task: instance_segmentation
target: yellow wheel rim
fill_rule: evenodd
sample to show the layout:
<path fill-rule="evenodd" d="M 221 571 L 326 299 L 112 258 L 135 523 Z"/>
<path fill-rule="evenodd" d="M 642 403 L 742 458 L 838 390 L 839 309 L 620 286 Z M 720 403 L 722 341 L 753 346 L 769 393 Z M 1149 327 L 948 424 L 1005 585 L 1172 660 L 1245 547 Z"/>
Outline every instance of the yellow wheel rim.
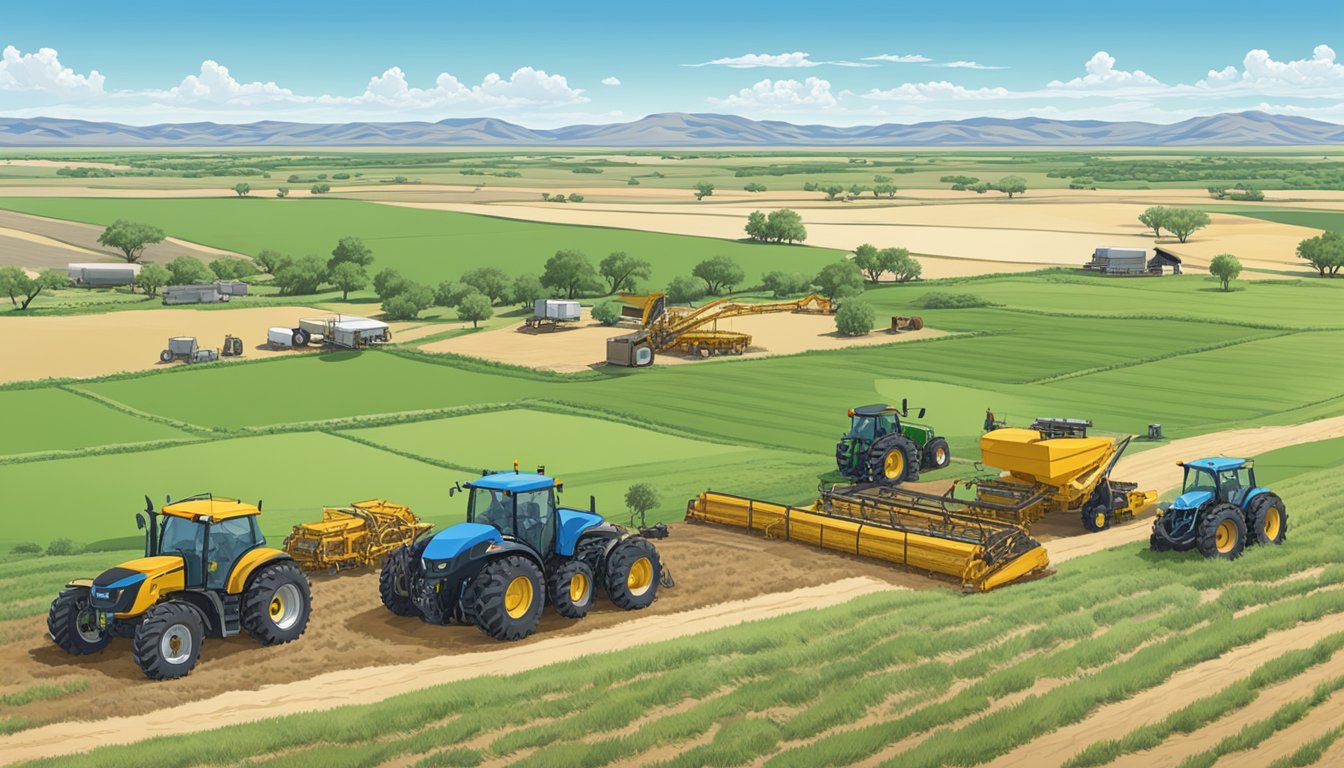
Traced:
<path fill-rule="evenodd" d="M 901 477 L 903 473 L 905 461 L 903 453 L 897 449 L 889 452 L 884 459 L 884 473 L 886 478 L 891 479 L 895 479 Z"/>
<path fill-rule="evenodd" d="M 1098 512 L 1095 516 L 1094 521 L 1094 525 L 1099 529 L 1104 527 L 1106 519 L 1104 512 Z"/>
<path fill-rule="evenodd" d="M 588 592 L 589 586 L 588 577 L 582 573 L 576 573 L 572 578 L 569 587 L 570 601 L 576 604 L 584 600 Z"/>
<path fill-rule="evenodd" d="M 936 462 L 941 465 L 946 462 L 947 458 L 947 454 L 946 450 L 940 446 L 935 452 Z"/>
<path fill-rule="evenodd" d="M 274 619 L 281 615 L 284 611 L 284 600 L 277 593 L 270 602 L 269 607 L 269 612 L 272 619 Z"/>
<path fill-rule="evenodd" d="M 505 610 L 510 617 L 516 619 L 520 618 L 528 612 L 532 605 L 534 592 L 531 579 L 526 576 L 517 576 L 510 582 L 505 594 Z"/>
<path fill-rule="evenodd" d="M 1218 526 L 1215 533 L 1215 546 L 1218 552 L 1225 554 L 1232 550 L 1237 538 L 1237 533 L 1234 523 L 1230 520 L 1224 520 Z"/>
<path fill-rule="evenodd" d="M 632 595 L 641 596 L 647 592 L 652 585 L 653 577 L 653 570 L 651 560 L 647 557 L 641 557 L 631 565 L 627 578 L 627 587 Z"/>
<path fill-rule="evenodd" d="M 1279 536 L 1282 524 L 1281 514 L 1277 508 L 1270 507 L 1266 512 L 1263 524 L 1263 533 L 1265 538 L 1271 541 L 1276 540 Z"/>

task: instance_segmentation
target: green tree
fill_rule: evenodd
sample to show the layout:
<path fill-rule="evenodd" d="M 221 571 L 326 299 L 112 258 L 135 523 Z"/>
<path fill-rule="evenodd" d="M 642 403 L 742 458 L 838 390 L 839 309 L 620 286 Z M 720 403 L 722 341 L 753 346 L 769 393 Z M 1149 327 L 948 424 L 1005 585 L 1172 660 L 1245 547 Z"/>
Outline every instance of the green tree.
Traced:
<path fill-rule="evenodd" d="M 885 195 L 890 198 L 894 197 L 898 189 L 895 185 L 887 184 L 881 184 L 876 186 L 872 190 L 874 197 Z"/>
<path fill-rule="evenodd" d="M 811 284 L 811 278 L 805 274 L 794 272 L 771 271 L 763 276 L 763 287 L 770 292 L 777 298 L 800 294 L 807 292 Z"/>
<path fill-rule="evenodd" d="M 766 227 L 767 238 L 776 242 L 786 242 L 790 244 L 805 241 L 807 237 L 806 229 L 799 214 L 791 209 L 778 209 L 770 213 L 767 218 Z"/>
<path fill-rule="evenodd" d="M 276 197 L 282 199 L 287 197 L 289 193 L 289 189 L 285 187 L 279 187 L 276 191 Z"/>
<path fill-rule="evenodd" d="M 749 214 L 747 222 L 745 226 L 745 231 L 750 239 L 762 242 L 766 242 L 769 238 L 767 222 L 767 218 L 764 212 L 758 210 Z"/>
<path fill-rule="evenodd" d="M 460 281 L 472 287 L 491 300 L 491 304 L 509 300 L 511 285 L 508 275 L 497 267 L 482 267 L 464 273 Z"/>
<path fill-rule="evenodd" d="M 854 299 L 848 299 L 841 304 L 836 313 L 835 320 L 837 331 L 846 336 L 863 336 L 871 332 L 875 319 L 875 313 L 872 307 L 862 300 Z"/>
<path fill-rule="evenodd" d="M 1196 231 L 1209 225 L 1210 217 L 1203 211 L 1191 208 L 1168 209 L 1163 226 L 1178 238 L 1179 243 L 1185 243 L 1190 235 Z"/>
<path fill-rule="evenodd" d="M 369 281 L 368 275 L 363 267 L 353 262 L 340 262 L 330 270 L 329 280 L 338 289 L 342 291 L 342 301 L 347 300 L 351 291 L 362 289 L 368 285 Z"/>
<path fill-rule="evenodd" d="M 181 285 L 210 282 L 214 279 L 214 273 L 200 260 L 192 256 L 183 254 L 172 260 L 166 267 L 171 274 L 171 285 Z"/>
<path fill-rule="evenodd" d="M 857 247 L 854 252 L 853 262 L 867 277 L 870 282 L 877 283 L 885 270 L 879 260 L 879 251 L 875 246 L 866 243 Z"/>
<path fill-rule="evenodd" d="M 23 270 L 14 266 L 0 267 L 0 289 L 9 296 L 12 304 L 20 311 L 26 310 L 34 299 L 45 290 L 63 287 L 70 283 L 66 271 L 56 269 L 43 270 L 37 277 L 31 277 Z"/>
<path fill-rule="evenodd" d="M 250 184 L 244 182 L 240 182 L 233 187 L 233 191 L 240 197 L 244 197 L 251 193 L 251 189 Z"/>
<path fill-rule="evenodd" d="M 630 485 L 625 494 L 625 502 L 628 509 L 640 519 L 640 525 L 644 524 L 645 514 L 659 506 L 661 500 L 657 491 L 650 483 L 640 482 Z"/>
<path fill-rule="evenodd" d="M 712 196 L 714 188 L 713 184 L 705 182 L 700 182 L 696 184 L 695 190 L 695 196 L 697 200 L 701 200 L 705 197 Z"/>
<path fill-rule="evenodd" d="M 257 271 L 251 262 L 244 259 L 232 257 L 220 257 L 211 261 L 208 265 L 209 270 L 220 280 L 237 280 L 254 275 Z"/>
<path fill-rule="evenodd" d="M 452 281 L 443 281 L 436 289 L 434 295 L 434 305 L 449 308 L 456 307 L 467 296 L 473 293 L 480 293 L 475 288 L 462 282 Z M 398 286 L 404 286 L 407 282 L 403 280 Z"/>
<path fill-rule="evenodd" d="M 1224 291 L 1230 291 L 1230 283 L 1242 272 L 1242 266 L 1238 259 L 1232 254 L 1221 254 L 1214 257 L 1210 263 L 1209 270 L 1211 274 L 1219 279 Z"/>
<path fill-rule="evenodd" d="M 1344 233 L 1330 231 L 1317 236 L 1303 240 L 1298 245 L 1296 251 L 1299 257 L 1305 260 L 1318 270 L 1321 277 L 1334 277 L 1344 265 Z"/>
<path fill-rule="evenodd" d="M 834 200 L 845 191 L 843 187 L 839 185 L 829 185 L 821 189 L 826 195 L 826 200 Z"/>
<path fill-rule="evenodd" d="M 702 261 L 693 268 L 692 275 L 705 281 L 708 293 L 717 295 L 724 290 L 729 290 L 743 281 L 745 274 L 741 267 L 730 257 L 719 255 Z"/>
<path fill-rule="evenodd" d="M 163 229 L 149 225 L 118 219 L 100 234 L 98 241 L 101 245 L 121 250 L 126 262 L 133 263 L 139 260 L 147 246 L 161 242 L 166 238 Z"/>
<path fill-rule="evenodd" d="M 376 273 L 373 279 L 374 292 L 381 300 L 386 301 L 401 292 L 409 282 L 400 272 L 392 268 L 386 268 Z"/>
<path fill-rule="evenodd" d="M 579 203 L 584 200 L 584 196 L 579 193 L 571 193 L 568 198 L 569 202 Z"/>
<path fill-rule="evenodd" d="M 1146 209 L 1138 216 L 1138 220 L 1147 227 L 1153 230 L 1153 237 L 1159 237 L 1161 229 L 1166 225 L 1166 219 L 1169 209 L 1163 206 L 1153 206 Z"/>
<path fill-rule="evenodd" d="M 703 297 L 705 292 L 701 281 L 689 276 L 682 275 L 673 278 L 665 290 L 668 300 L 673 303 L 680 304 L 693 302 Z"/>
<path fill-rule="evenodd" d="M 134 284 L 142 290 L 148 296 L 155 296 L 163 286 L 167 285 L 171 277 L 171 273 L 164 267 L 158 264 L 145 264 L 136 277 Z"/>
<path fill-rule="evenodd" d="M 767 191 L 767 187 L 765 185 L 758 182 L 752 182 L 744 185 L 744 190 L 748 192 L 758 193 Z"/>
<path fill-rule="evenodd" d="M 863 275 L 858 266 L 848 259 L 843 259 L 837 262 L 824 266 L 812 281 L 823 295 L 833 300 L 856 295 L 862 293 L 864 284 Z"/>
<path fill-rule="evenodd" d="M 434 304 L 435 292 L 428 286 L 411 281 L 406 281 L 401 284 L 400 290 L 397 294 L 382 302 L 383 314 L 386 320 L 415 320 L 421 312 Z"/>
<path fill-rule="evenodd" d="M 605 326 L 614 326 L 621 320 L 621 310 L 619 305 L 613 301 L 604 301 L 594 306 L 591 311 L 591 315 L 593 319 L 598 321 Z"/>
<path fill-rule="evenodd" d="M 542 285 L 565 294 L 566 298 L 572 299 L 583 292 L 595 290 L 600 283 L 597 274 L 589 260 L 581 252 L 570 250 L 560 250 L 547 260 L 540 280 Z"/>
<path fill-rule="evenodd" d="M 1016 194 L 1023 194 L 1027 189 L 1027 181 L 1022 177 L 1014 175 L 1003 177 L 995 186 L 996 189 L 1007 194 L 1010 200 Z"/>
<path fill-rule="evenodd" d="M 534 307 L 536 300 L 546 297 L 546 290 L 537 276 L 529 274 L 524 274 L 515 278 L 511 287 L 512 300 L 521 306 L 530 309 Z"/>
<path fill-rule="evenodd" d="M 309 192 L 314 195 L 324 194 L 330 191 L 331 188 L 329 183 L 323 182 L 312 185 Z"/>
<path fill-rule="evenodd" d="M 68 556 L 78 554 L 83 551 L 83 546 L 68 538 L 59 538 L 51 541 L 45 553 L 50 556 Z"/>
<path fill-rule="evenodd" d="M 610 288 L 609 293 L 613 294 L 620 290 L 635 291 L 636 279 L 648 279 L 651 273 L 651 264 L 646 260 L 630 256 L 624 252 L 614 252 L 603 258 L 599 264 L 598 270 L 600 274 L 607 282 Z"/>
<path fill-rule="evenodd" d="M 327 277 L 326 263 L 317 255 L 310 255 L 297 259 L 291 260 L 275 272 L 272 282 L 279 288 L 281 293 L 287 295 L 303 295 L 316 293 Z"/>
<path fill-rule="evenodd" d="M 473 328 L 479 327 L 479 322 L 491 318 L 494 312 L 492 304 L 488 297 L 479 293 L 471 293 L 466 296 L 458 303 L 457 312 L 459 319 L 463 321 L 469 321 L 473 323 Z"/>
<path fill-rule="evenodd" d="M 878 255 L 878 260 L 882 270 L 893 274 L 898 282 L 907 282 L 919 278 L 922 272 L 922 264 L 912 256 L 906 248 L 885 248 Z"/>
<path fill-rule="evenodd" d="M 327 263 L 328 269 L 334 269 L 339 263 L 352 263 L 358 266 L 367 268 L 374 262 L 374 256 L 372 250 L 365 245 L 360 238 L 348 236 L 340 239 L 336 247 L 332 250 L 330 258 Z"/>
<path fill-rule="evenodd" d="M 276 250 L 263 250 L 255 257 L 254 262 L 261 270 L 267 274 L 273 274 L 283 264 L 285 257 Z"/>
<path fill-rule="evenodd" d="M 634 177 L 630 177 L 627 181 L 627 186 L 637 186 L 641 184 L 638 179 Z"/>

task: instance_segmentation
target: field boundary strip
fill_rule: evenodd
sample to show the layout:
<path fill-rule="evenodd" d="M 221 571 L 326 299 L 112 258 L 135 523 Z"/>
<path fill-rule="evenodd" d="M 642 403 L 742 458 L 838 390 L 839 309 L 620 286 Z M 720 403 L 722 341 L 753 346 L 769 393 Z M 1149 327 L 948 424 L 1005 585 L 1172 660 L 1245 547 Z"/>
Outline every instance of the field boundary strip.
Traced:
<path fill-rule="evenodd" d="M 140 410 L 122 402 L 76 386 L 62 385 L 57 388 L 86 399 L 131 417 L 167 426 L 201 437 L 210 434 L 213 430 L 202 426 L 160 415 Z"/>
<path fill-rule="evenodd" d="M 1150 357 L 1133 359 L 1107 365 L 1063 373 L 1028 381 L 1022 383 L 1028 385 L 1047 384 L 1155 363 L 1204 353 L 1245 344 L 1284 338 L 1305 333 L 1313 333 L 1322 331 L 1289 330 L 1274 334 L 1244 337 L 1222 341 L 1200 347 L 1173 351 Z"/>

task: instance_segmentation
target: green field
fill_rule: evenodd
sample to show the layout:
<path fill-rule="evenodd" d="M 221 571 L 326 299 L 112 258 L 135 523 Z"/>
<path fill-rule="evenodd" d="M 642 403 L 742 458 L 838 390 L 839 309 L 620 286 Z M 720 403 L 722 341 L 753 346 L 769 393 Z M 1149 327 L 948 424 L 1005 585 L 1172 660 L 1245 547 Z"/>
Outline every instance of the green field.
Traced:
<path fill-rule="evenodd" d="M 53 388 L 7 390 L 0 399 L 0 451 L 0 456 L 23 453 L 76 449 L 110 444 L 147 442 L 188 437 L 186 433 L 168 426 L 127 415 L 63 389 Z"/>
<path fill-rule="evenodd" d="M 730 256 L 743 266 L 751 283 L 770 270 L 799 271 L 810 274 L 842 255 L 839 251 L 804 246 L 768 245 L 628 230 L 526 222 L 468 214 L 397 207 L 347 199 L 120 199 L 98 198 L 0 198 L 0 208 L 38 215 L 102 225 L 124 218 L 161 226 L 172 236 L 254 256 L 262 250 L 273 249 L 294 257 L 317 253 L 325 259 L 341 236 L 358 235 L 376 254 L 372 271 L 393 267 L 408 277 L 434 285 L 478 267 L 496 266 L 512 274 L 540 274 L 545 261 L 562 248 L 582 251 L 595 264 L 609 253 L 620 250 L 654 264 L 649 284 L 662 287 L 676 275 L 688 275 L 695 264 L 716 254 Z M 146 251 L 146 259 L 153 261 L 153 247 Z"/>

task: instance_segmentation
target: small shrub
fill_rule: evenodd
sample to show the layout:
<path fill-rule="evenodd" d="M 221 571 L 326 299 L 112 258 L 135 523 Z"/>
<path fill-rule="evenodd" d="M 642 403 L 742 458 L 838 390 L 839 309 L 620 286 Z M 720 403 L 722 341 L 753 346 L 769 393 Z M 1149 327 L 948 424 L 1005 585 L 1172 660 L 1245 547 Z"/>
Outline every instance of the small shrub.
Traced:
<path fill-rule="evenodd" d="M 958 309 L 993 306 L 992 302 L 975 294 L 967 293 L 932 292 L 922 297 L 918 302 L 918 306 L 927 309 Z"/>
<path fill-rule="evenodd" d="M 846 300 L 836 312 L 835 320 L 837 329 L 842 335 L 855 337 L 866 335 L 871 332 L 875 318 L 875 313 L 872 307 L 865 302 L 858 300 Z"/>
<path fill-rule="evenodd" d="M 15 545 L 10 552 L 17 555 L 36 554 L 41 554 L 42 550 L 41 546 L 33 542 L 23 542 Z"/>
<path fill-rule="evenodd" d="M 46 555 L 57 556 L 62 556 L 78 554 L 82 550 L 82 546 L 70 539 L 66 538 L 59 538 L 50 543 L 46 551 Z"/>
<path fill-rule="evenodd" d="M 617 324 L 621 317 L 621 311 L 617 303 L 610 301 L 605 301 L 594 306 L 591 311 L 592 318 L 607 326 L 613 326 Z"/>

